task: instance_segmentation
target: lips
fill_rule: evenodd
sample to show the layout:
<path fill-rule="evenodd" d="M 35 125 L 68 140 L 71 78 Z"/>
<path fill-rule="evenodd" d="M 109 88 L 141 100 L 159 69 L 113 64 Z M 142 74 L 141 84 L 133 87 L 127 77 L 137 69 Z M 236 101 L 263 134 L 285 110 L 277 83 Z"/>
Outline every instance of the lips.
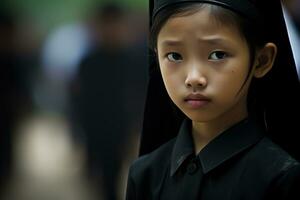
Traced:
<path fill-rule="evenodd" d="M 209 101 L 211 100 L 207 97 L 201 94 L 197 93 L 196 94 L 192 94 L 188 95 L 185 99 L 185 101 L 192 100 L 205 101 Z"/>
<path fill-rule="evenodd" d="M 198 94 L 191 94 L 187 96 L 184 100 L 186 102 L 193 108 L 198 108 L 204 106 L 210 102 L 212 100 L 207 97 L 201 94 L 197 93 Z"/>

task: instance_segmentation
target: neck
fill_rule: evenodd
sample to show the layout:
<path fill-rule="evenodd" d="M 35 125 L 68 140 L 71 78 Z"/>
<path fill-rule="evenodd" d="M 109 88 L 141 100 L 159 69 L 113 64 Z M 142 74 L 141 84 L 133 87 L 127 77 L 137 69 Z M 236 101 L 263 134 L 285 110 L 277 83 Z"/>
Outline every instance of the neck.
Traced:
<path fill-rule="evenodd" d="M 199 122 L 193 121 L 192 124 L 192 132 L 195 148 L 195 153 L 198 154 L 208 143 L 227 129 L 244 119 L 249 115 L 245 109 L 243 112 L 234 112 L 229 115 L 228 114 L 224 114 L 215 119 L 205 122 Z"/>

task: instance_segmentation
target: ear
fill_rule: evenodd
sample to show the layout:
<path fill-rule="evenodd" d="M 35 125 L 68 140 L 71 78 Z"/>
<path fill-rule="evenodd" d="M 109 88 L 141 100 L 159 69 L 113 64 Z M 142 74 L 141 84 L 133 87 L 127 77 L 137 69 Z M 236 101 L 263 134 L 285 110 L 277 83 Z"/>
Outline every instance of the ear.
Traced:
<path fill-rule="evenodd" d="M 277 53 L 277 46 L 273 43 L 266 43 L 264 47 L 258 51 L 256 58 L 256 64 L 254 72 L 254 77 L 258 78 L 262 78 L 264 76 L 272 69 Z"/>

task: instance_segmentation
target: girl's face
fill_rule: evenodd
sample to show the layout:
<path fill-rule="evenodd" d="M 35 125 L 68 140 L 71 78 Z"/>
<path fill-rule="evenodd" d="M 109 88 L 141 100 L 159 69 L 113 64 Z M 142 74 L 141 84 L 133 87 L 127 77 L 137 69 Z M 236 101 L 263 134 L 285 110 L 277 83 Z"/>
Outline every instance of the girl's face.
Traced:
<path fill-rule="evenodd" d="M 244 118 L 247 114 L 247 94 L 252 73 L 246 84 L 243 85 L 247 77 L 250 66 L 250 56 L 248 47 L 246 41 L 241 35 L 238 29 L 233 25 L 222 24 L 210 15 L 208 10 L 204 8 L 195 13 L 188 15 L 171 17 L 162 28 L 158 35 L 157 46 L 157 51 L 160 68 L 164 83 L 168 93 L 174 103 L 192 120 L 198 122 L 207 122 L 220 119 Z"/>

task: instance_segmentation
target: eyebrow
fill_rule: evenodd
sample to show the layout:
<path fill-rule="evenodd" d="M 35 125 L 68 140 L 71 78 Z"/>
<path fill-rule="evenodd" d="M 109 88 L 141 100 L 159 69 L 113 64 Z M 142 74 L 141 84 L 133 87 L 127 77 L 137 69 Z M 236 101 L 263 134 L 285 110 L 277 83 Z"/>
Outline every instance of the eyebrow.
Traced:
<path fill-rule="evenodd" d="M 178 40 L 164 40 L 161 44 L 165 46 L 179 46 L 183 44 L 183 42 Z"/>
<path fill-rule="evenodd" d="M 224 44 L 226 42 L 231 42 L 231 41 L 225 38 L 220 37 L 216 36 L 209 36 L 200 38 L 196 39 L 200 42 L 204 42 L 212 45 L 220 44 Z M 177 40 L 167 39 L 163 41 L 160 43 L 164 46 L 179 46 L 183 44 L 183 42 L 179 40 Z"/>
<path fill-rule="evenodd" d="M 201 42 L 205 42 L 211 44 L 224 44 L 226 42 L 231 42 L 231 41 L 225 38 L 213 36 L 209 36 L 207 37 L 199 38 L 197 39 Z"/>

